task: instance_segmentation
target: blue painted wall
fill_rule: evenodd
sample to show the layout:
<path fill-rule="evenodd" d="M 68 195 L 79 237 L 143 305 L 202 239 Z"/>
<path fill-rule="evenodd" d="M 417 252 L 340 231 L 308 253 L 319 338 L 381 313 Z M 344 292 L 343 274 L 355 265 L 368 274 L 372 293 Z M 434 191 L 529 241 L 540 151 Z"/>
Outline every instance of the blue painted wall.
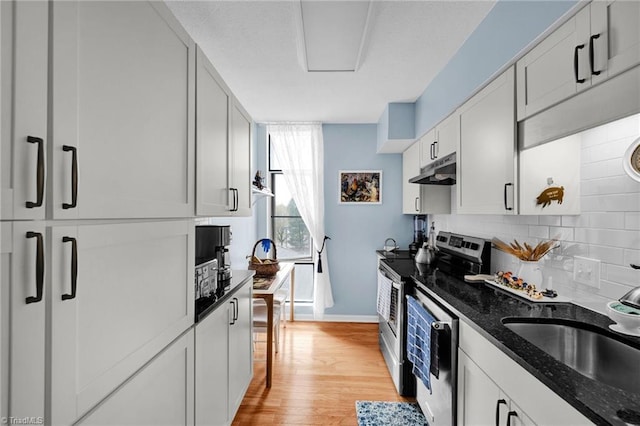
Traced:
<path fill-rule="evenodd" d="M 377 261 L 375 250 L 382 248 L 386 237 L 393 237 L 401 247 L 407 249 L 412 239 L 412 216 L 402 214 L 402 154 L 376 154 L 377 142 L 377 124 L 323 124 L 324 150 L 325 231 L 332 239 L 328 243 L 330 270 L 335 306 L 326 311 L 326 315 L 376 315 Z M 338 179 L 340 170 L 382 170 L 382 205 L 338 205 L 339 192 Z"/>
<path fill-rule="evenodd" d="M 491 76 L 515 57 L 537 37 L 579 2 L 572 0 L 547 1 L 515 0 L 502 0 L 497 2 L 487 16 L 443 69 L 433 80 L 416 102 L 416 137 L 420 137 L 465 101 L 474 91 L 485 83 Z"/>

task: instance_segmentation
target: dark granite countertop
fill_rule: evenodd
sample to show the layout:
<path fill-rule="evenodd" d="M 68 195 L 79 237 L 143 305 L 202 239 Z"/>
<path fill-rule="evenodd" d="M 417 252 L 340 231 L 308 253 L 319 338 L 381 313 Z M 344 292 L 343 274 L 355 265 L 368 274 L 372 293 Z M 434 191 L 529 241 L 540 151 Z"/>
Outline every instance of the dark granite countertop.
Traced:
<path fill-rule="evenodd" d="M 606 316 L 570 303 L 539 303 L 527 301 L 481 283 L 471 284 L 438 271 L 436 267 L 422 267 L 418 269 L 408 253 L 399 252 L 390 256 L 379 250 L 378 255 L 401 276 L 413 279 L 427 288 L 430 294 L 452 311 L 544 384 L 596 424 L 611 425 L 640 425 L 640 395 L 621 390 L 584 376 L 557 360 L 505 327 L 500 320 L 505 317 L 525 317 L 541 321 L 545 319 L 580 322 L 589 328 L 640 349 L 640 338 L 627 336 L 612 331 L 607 327 L 614 322 Z M 640 374 L 640 364 L 638 370 L 629 372 L 629 380 L 636 380 Z"/>
<path fill-rule="evenodd" d="M 215 298 L 201 298 L 196 301 L 195 312 L 195 322 L 197 323 L 201 321 L 209 315 L 214 310 L 219 306 L 229 300 L 234 293 L 243 285 L 254 276 L 255 272 L 250 270 L 233 270 L 232 274 L 230 286 L 225 288 L 225 292 L 221 297 Z"/>

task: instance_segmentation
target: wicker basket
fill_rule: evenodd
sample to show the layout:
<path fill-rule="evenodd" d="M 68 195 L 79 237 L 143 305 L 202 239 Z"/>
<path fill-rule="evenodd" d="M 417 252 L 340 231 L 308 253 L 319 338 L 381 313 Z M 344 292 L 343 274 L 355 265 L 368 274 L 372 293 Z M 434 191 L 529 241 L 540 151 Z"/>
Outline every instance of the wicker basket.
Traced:
<path fill-rule="evenodd" d="M 279 262 L 277 259 L 277 252 L 275 244 L 272 240 L 268 239 L 260 239 L 255 243 L 251 257 L 249 260 L 248 270 L 255 270 L 255 277 L 271 277 L 275 275 L 280 269 Z M 255 256 L 255 253 L 258 246 L 263 240 L 267 240 L 270 241 L 273 252 L 273 259 L 260 259 Z M 254 262 L 255 258 L 259 260 L 259 262 Z M 270 263 L 262 263 L 266 261 Z"/>

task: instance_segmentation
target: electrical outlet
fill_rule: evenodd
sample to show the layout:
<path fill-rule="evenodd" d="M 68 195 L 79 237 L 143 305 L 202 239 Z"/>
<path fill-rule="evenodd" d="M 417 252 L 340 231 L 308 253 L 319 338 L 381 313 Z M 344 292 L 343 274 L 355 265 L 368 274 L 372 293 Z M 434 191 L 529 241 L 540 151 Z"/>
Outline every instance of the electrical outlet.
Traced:
<path fill-rule="evenodd" d="M 574 256 L 574 262 L 573 277 L 574 281 L 596 288 L 600 288 L 600 271 L 601 269 L 600 260 L 577 256 Z"/>

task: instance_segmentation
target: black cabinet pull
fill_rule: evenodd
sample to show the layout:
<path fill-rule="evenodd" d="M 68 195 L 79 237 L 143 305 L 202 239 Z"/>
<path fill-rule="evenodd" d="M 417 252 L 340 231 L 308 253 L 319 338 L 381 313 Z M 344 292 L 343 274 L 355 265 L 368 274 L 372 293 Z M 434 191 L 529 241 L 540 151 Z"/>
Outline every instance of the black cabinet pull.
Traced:
<path fill-rule="evenodd" d="M 640 269 L 640 265 L 634 264 L 630 264 L 630 267 L 637 270 Z"/>
<path fill-rule="evenodd" d="M 513 210 L 513 207 L 508 207 L 507 202 L 507 187 L 514 185 L 511 183 L 505 183 L 504 186 L 504 208 L 509 211 Z"/>
<path fill-rule="evenodd" d="M 237 320 L 238 320 L 239 314 L 239 302 L 237 298 L 235 296 L 233 299 L 235 303 L 234 304 L 234 325 Z"/>
<path fill-rule="evenodd" d="M 437 159 L 439 154 L 439 148 L 438 141 L 435 141 L 434 144 L 434 159 Z"/>
<path fill-rule="evenodd" d="M 38 143 L 37 164 L 37 170 L 36 174 L 37 182 L 37 199 L 35 202 L 29 201 L 26 202 L 26 207 L 29 208 L 41 207 L 43 202 L 44 192 L 45 167 L 44 160 L 44 142 L 42 138 L 31 136 L 27 136 L 27 143 Z"/>
<path fill-rule="evenodd" d="M 584 83 L 587 79 L 579 79 L 579 66 L 578 62 L 579 56 L 579 50 L 583 49 L 586 46 L 583 44 L 576 46 L 574 50 L 574 71 L 576 83 L 580 83 L 580 84 Z"/>
<path fill-rule="evenodd" d="M 594 60 L 595 62 L 594 53 L 594 40 L 598 39 L 600 36 L 600 34 L 595 34 L 590 37 L 589 47 L 590 67 L 592 76 L 593 75 L 600 75 L 601 71 L 595 71 L 594 66 L 595 68 Z"/>
<path fill-rule="evenodd" d="M 500 414 L 500 405 L 505 404 L 506 406 L 506 400 L 502 399 L 498 399 L 496 404 L 495 419 L 495 425 L 498 426 L 499 426 Z"/>
<path fill-rule="evenodd" d="M 511 426 L 511 418 L 514 417 L 518 417 L 517 412 L 513 411 L 509 411 L 508 414 L 506 426 Z"/>
<path fill-rule="evenodd" d="M 76 298 L 77 281 L 78 265 L 77 242 L 76 238 L 64 236 L 62 239 L 62 243 L 72 242 L 71 276 L 71 294 L 62 294 L 62 300 L 70 300 Z"/>
<path fill-rule="evenodd" d="M 77 149 L 76 147 L 65 145 L 63 145 L 63 151 L 72 153 L 72 170 L 71 179 L 72 199 L 71 203 L 63 203 L 63 209 L 77 208 L 78 180 L 78 170 Z"/>
<path fill-rule="evenodd" d="M 232 325 L 235 324 L 236 319 L 235 318 L 235 312 L 236 308 L 235 305 L 235 300 L 231 300 L 229 303 L 233 305 L 233 310 L 231 322 L 228 324 Z"/>
<path fill-rule="evenodd" d="M 26 303 L 29 304 L 39 302 L 42 300 L 44 279 L 44 271 L 45 267 L 44 262 L 44 250 L 43 237 L 42 233 L 32 232 L 26 232 L 26 238 L 36 238 L 37 245 L 36 252 L 36 264 L 35 268 L 36 272 L 36 297 L 31 296 L 26 298 Z"/>

